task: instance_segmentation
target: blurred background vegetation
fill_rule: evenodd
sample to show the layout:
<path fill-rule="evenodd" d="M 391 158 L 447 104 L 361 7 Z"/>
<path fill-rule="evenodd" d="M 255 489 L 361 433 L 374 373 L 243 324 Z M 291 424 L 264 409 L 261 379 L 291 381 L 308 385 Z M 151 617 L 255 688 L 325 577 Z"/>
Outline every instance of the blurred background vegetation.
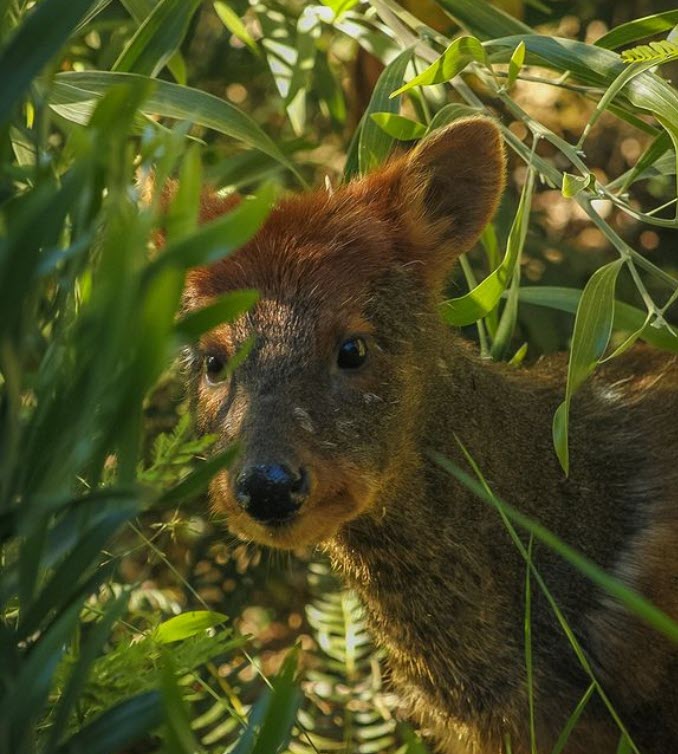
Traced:
<path fill-rule="evenodd" d="M 195 439 L 181 373 L 180 348 L 220 320 L 235 316 L 247 302 L 232 296 L 206 321 L 177 316 L 185 269 L 228 253 L 260 225 L 275 193 L 331 183 L 367 169 L 433 126 L 474 111 L 500 117 L 510 144 L 509 187 L 496 220 L 449 288 L 456 300 L 499 264 L 507 245 L 515 244 L 517 266 L 509 272 L 510 291 L 470 318 L 460 305 L 448 315 L 490 355 L 525 363 L 570 346 L 578 294 L 594 272 L 623 257 L 615 297 L 635 309 L 618 310 L 612 346 L 624 345 L 630 333 L 673 351 L 676 283 L 676 133 L 666 121 L 678 99 L 669 94 L 659 106 L 622 93 L 599 115 L 579 152 L 574 149 L 603 96 L 626 68 L 614 51 L 672 37 L 678 14 L 669 1 L 515 0 L 375 1 L 327 0 L 321 4 L 244 0 L 0 0 L 0 441 L 0 545 L 0 754 L 35 752 L 271 752 L 424 753 L 427 748 L 398 717 L 397 706 L 357 602 L 330 574 L 320 552 L 282 555 L 234 541 L 209 514 L 204 492 L 208 479 L 231 455 L 209 456 L 213 438 Z M 472 55 L 453 87 L 438 83 L 411 89 L 401 101 L 387 96 L 437 57 L 462 32 L 485 42 L 496 74 Z M 206 230 L 196 226 L 200 185 L 255 195 L 242 211 Z M 523 61 L 516 34 L 540 40 L 546 37 L 582 42 L 565 61 L 528 45 Z M 143 201 L 139 185 L 153 175 L 156 187 L 177 174 L 183 189 L 165 217 L 153 187 Z M 508 241 L 529 169 L 540 178 L 522 213 L 526 238 Z M 641 65 L 668 80 L 677 69 L 670 46 Z M 412 69 L 400 52 L 418 42 Z M 155 249 L 159 227 L 166 228 L 167 250 Z"/>

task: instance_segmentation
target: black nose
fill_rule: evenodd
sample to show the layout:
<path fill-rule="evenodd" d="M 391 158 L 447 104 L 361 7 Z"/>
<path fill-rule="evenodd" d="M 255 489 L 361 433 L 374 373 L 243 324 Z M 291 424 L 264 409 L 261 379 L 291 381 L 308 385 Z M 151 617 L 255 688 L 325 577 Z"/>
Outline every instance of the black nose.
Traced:
<path fill-rule="evenodd" d="M 239 503 L 252 518 L 267 524 L 278 524 L 290 520 L 296 513 L 308 495 L 308 476 L 304 469 L 300 469 L 298 474 L 294 474 L 287 466 L 279 464 L 262 464 L 245 467 L 236 479 L 235 494 Z"/>

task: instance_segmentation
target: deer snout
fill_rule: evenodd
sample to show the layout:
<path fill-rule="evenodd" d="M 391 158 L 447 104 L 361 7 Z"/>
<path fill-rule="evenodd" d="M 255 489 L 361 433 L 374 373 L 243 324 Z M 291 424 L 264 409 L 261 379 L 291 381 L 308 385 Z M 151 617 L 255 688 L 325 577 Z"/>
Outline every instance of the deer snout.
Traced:
<path fill-rule="evenodd" d="M 300 468 L 296 473 L 284 464 L 271 463 L 245 466 L 235 480 L 235 497 L 242 508 L 254 519 L 264 524 L 275 525 L 285 523 L 293 518 L 309 494 L 309 483 L 308 474 L 304 468 Z"/>

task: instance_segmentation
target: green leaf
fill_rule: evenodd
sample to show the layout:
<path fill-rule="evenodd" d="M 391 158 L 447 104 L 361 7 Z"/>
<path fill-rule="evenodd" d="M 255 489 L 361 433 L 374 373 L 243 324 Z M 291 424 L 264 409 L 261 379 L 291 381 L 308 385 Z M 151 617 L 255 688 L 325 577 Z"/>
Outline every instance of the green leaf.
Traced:
<path fill-rule="evenodd" d="M 469 325 L 485 316 L 496 306 L 509 283 L 524 244 L 528 226 L 532 195 L 534 190 L 534 170 L 529 170 L 522 192 L 518 208 L 508 237 L 506 253 L 499 267 L 467 294 L 444 302 L 442 306 L 442 315 L 447 323 L 459 326 Z"/>
<path fill-rule="evenodd" d="M 641 331 L 639 337 L 647 343 L 663 350 L 678 353 L 678 337 L 674 336 L 668 328 L 643 327 L 648 313 L 622 302 L 615 301 L 614 310 L 614 329 L 629 332 Z M 559 287 L 541 286 L 533 286 L 521 289 L 519 296 L 521 302 L 529 304 L 551 308 L 572 313 L 576 312 L 582 293 L 579 289 Z"/>
<path fill-rule="evenodd" d="M 47 63 L 56 56 L 72 32 L 94 3 L 94 0 L 43 0 L 29 13 L 6 45 L 0 51 L 0 69 L 3 73 L 0 79 L 0 127 L 11 116 L 14 106 L 33 80 Z"/>
<path fill-rule="evenodd" d="M 259 55 L 259 50 L 255 41 L 249 33 L 245 25 L 237 14 L 227 3 L 220 0 L 216 0 L 213 4 L 214 9 L 220 19 L 226 28 L 236 37 L 250 48 L 255 54 Z"/>
<path fill-rule="evenodd" d="M 153 89 L 142 109 L 143 113 L 150 116 L 160 116 L 184 120 L 209 128 L 236 139 L 269 155 L 287 167 L 305 185 L 296 168 L 277 146 L 250 117 L 231 104 L 208 93 L 162 80 L 155 80 Z M 50 106 L 68 119 L 84 124 L 88 122 L 92 109 L 100 97 L 113 85 L 147 80 L 135 74 L 99 71 L 95 72 L 67 72 L 58 74 L 49 92 Z M 73 110 L 72 105 L 80 106 Z"/>
<path fill-rule="evenodd" d="M 484 0 L 436 0 L 440 6 L 450 13 L 461 25 L 482 41 L 511 35 L 524 34 L 534 34 L 533 30 L 527 25 L 492 5 Z"/>
<path fill-rule="evenodd" d="M 661 131 L 661 133 L 655 137 L 645 150 L 631 170 L 608 184 L 608 189 L 612 190 L 619 186 L 620 193 L 624 192 L 665 154 L 672 144 L 671 137 L 667 131 Z M 675 166 L 675 160 L 673 162 Z"/>
<path fill-rule="evenodd" d="M 380 76 L 374 89 L 369 104 L 354 138 L 354 143 L 347 156 L 347 166 L 352 164 L 351 152 L 357 148 L 357 161 L 360 174 L 364 175 L 382 164 L 389 154 L 393 144 L 394 139 L 383 131 L 370 116 L 374 113 L 397 113 L 400 106 L 400 98 L 393 99 L 389 96 L 393 89 L 402 83 L 406 69 L 412 57 L 412 50 L 406 49 L 401 52 L 384 70 Z"/>
<path fill-rule="evenodd" d="M 155 77 L 163 68 L 178 49 L 186 34 L 192 17 L 202 0 L 159 0 L 150 14 L 146 17 L 130 40 L 113 66 L 112 71 L 135 73 Z"/>
<path fill-rule="evenodd" d="M 451 80 L 465 68 L 471 62 L 478 62 L 490 68 L 486 51 L 478 39 L 472 36 L 462 36 L 452 42 L 441 56 L 420 74 L 416 76 L 407 83 L 391 93 L 390 98 L 396 97 L 417 86 L 426 86 L 443 83 Z"/>
<path fill-rule="evenodd" d="M 435 114 L 431 120 L 428 131 L 431 133 L 441 127 L 449 124 L 463 117 L 467 117 L 477 115 L 483 113 L 482 109 L 458 103 L 451 103 L 444 106 Z"/>
<path fill-rule="evenodd" d="M 163 719 L 163 708 L 160 696 L 157 692 L 147 692 L 126 700 L 104 712 L 59 747 L 55 754 L 108 754 L 124 750 L 148 732 L 160 725 Z"/>
<path fill-rule="evenodd" d="M 257 232 L 267 217 L 273 203 L 276 191 L 272 184 L 265 184 L 255 196 L 244 198 L 237 206 L 213 220 L 203 225 L 193 234 L 169 245 L 166 249 L 148 269 L 151 276 L 160 270 L 169 265 L 186 268 L 210 264 L 218 261 L 242 246 Z"/>
<path fill-rule="evenodd" d="M 572 397 L 594 370 L 599 360 L 605 352 L 612 332 L 614 312 L 614 296 L 617 277 L 624 260 L 618 259 L 598 269 L 590 278 L 582 293 L 577 310 L 569 358 L 566 394 L 564 402 L 558 407 L 553 420 L 553 438 L 556 451 L 562 467 L 567 476 L 569 472 L 569 449 L 568 434 L 569 412 Z"/>
<path fill-rule="evenodd" d="M 525 60 L 525 45 L 522 40 L 515 49 L 510 59 L 509 64 L 507 83 L 507 88 L 512 87 L 519 75 Z"/>
<path fill-rule="evenodd" d="M 89 527 L 80 533 L 77 543 L 55 570 L 32 605 L 23 605 L 24 612 L 20 626 L 19 636 L 23 638 L 37 631 L 53 609 L 62 607 L 74 599 L 83 587 L 83 580 L 99 562 L 101 550 L 122 525 L 138 511 L 138 506 L 129 504 L 116 509 L 112 509 L 95 519 Z"/>
<path fill-rule="evenodd" d="M 56 744 L 60 741 L 72 709 L 80 697 L 92 665 L 104 645 L 110 638 L 110 633 L 115 622 L 121 618 L 127 606 L 130 594 L 126 591 L 105 606 L 103 615 L 89 631 L 85 642 L 80 649 L 75 663 L 70 673 L 67 684 L 61 695 L 54 714 L 53 722 L 49 730 L 49 738 L 45 750 L 55 750 Z"/>
<path fill-rule="evenodd" d="M 197 754 L 201 749 L 191 729 L 191 719 L 176 678 L 177 671 L 171 656 L 168 652 L 163 652 L 161 661 L 160 674 L 160 689 L 162 695 L 165 719 L 165 744 L 164 751 L 168 754 Z"/>
<path fill-rule="evenodd" d="M 188 314 L 181 319 L 176 325 L 176 332 L 181 342 L 187 343 L 194 342 L 204 333 L 226 322 L 232 322 L 250 309 L 259 299 L 260 295 L 258 291 L 253 289 L 244 289 L 225 294 L 208 306 Z"/>
<path fill-rule="evenodd" d="M 301 696 L 294 678 L 297 666 L 297 653 L 294 649 L 286 658 L 280 671 L 273 681 L 271 689 L 254 706 L 250 713 L 247 728 L 231 754 L 272 754 L 281 750 L 289 740 L 292 727 L 294 723 Z"/>
<path fill-rule="evenodd" d="M 617 54 L 605 49 L 573 40 L 530 34 L 491 40 L 486 46 L 493 51 L 492 60 L 498 62 L 508 62 L 513 51 L 520 41 L 524 41 L 526 49 L 526 64 L 544 67 L 564 73 L 569 71 L 572 76 L 585 84 L 607 89 L 626 68 Z M 626 84 L 619 96 L 634 107 L 662 117 L 671 122 L 678 122 L 678 92 L 663 79 L 648 71 L 642 71 Z"/>
<path fill-rule="evenodd" d="M 394 113 L 378 112 L 380 113 L 372 113 L 370 117 L 375 121 L 384 132 L 395 139 L 403 141 L 409 141 L 419 139 L 426 135 L 427 131 L 427 127 L 420 123 Z"/>
<path fill-rule="evenodd" d="M 217 454 L 200 464 L 197 470 L 191 473 L 176 485 L 163 493 L 157 502 L 159 506 L 174 504 L 191 498 L 204 491 L 214 476 L 232 463 L 239 450 L 237 446 L 232 446 L 225 451 Z"/>
<path fill-rule="evenodd" d="M 22 742 L 33 736 L 36 719 L 42 712 L 51 687 L 55 670 L 76 627 L 85 596 L 81 600 L 73 603 L 62 610 L 46 632 L 41 635 L 21 664 L 19 674 L 12 679 L 11 693 L 5 694 L 1 700 L 4 720 L 11 721 L 11 729 L 4 731 L 5 740 L 8 741 L 8 751 L 18 751 L 25 750 Z"/>
<path fill-rule="evenodd" d="M 187 639 L 225 622 L 229 620 L 226 615 L 216 612 L 204 610 L 185 612 L 166 621 L 157 626 L 152 635 L 153 640 L 162 644 L 166 644 Z"/>
<path fill-rule="evenodd" d="M 670 30 L 678 21 L 678 10 L 671 10 L 651 15 L 628 22 L 615 27 L 596 41 L 595 45 L 606 49 L 613 50 L 641 39 Z"/>
<path fill-rule="evenodd" d="M 567 173 L 563 173 L 563 179 L 561 192 L 564 197 L 571 198 L 582 192 L 580 191 L 591 189 L 595 187 L 595 175 L 591 173 L 587 176 L 578 176 L 565 172 Z"/>

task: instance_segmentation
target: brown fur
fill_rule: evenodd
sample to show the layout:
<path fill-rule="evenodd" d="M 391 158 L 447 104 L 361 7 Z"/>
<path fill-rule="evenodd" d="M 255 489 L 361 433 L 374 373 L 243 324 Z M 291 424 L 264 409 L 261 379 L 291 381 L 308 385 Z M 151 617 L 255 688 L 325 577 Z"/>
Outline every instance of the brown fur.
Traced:
<path fill-rule="evenodd" d="M 525 566 L 497 514 L 429 460 L 433 449 L 464 465 L 455 437 L 462 439 L 496 492 L 678 618 L 678 366 L 675 360 L 641 346 L 604 366 L 574 400 L 571 419 L 571 477 L 564 478 L 551 445 L 551 419 L 564 391 L 566 360 L 557 356 L 525 371 L 481 360 L 471 347 L 442 324 L 438 312 L 442 286 L 453 260 L 472 245 L 495 208 L 504 183 L 504 160 L 497 129 L 487 120 L 473 119 L 448 127 L 373 175 L 329 194 L 323 192 L 282 200 L 254 239 L 230 258 L 190 274 L 185 297 L 187 308 L 202 307 L 220 293 L 243 286 L 261 290 L 261 301 L 248 315 L 205 336 L 195 357 L 194 387 L 200 428 L 241 443 L 241 458 L 212 484 L 212 502 L 238 536 L 286 549 L 322 542 L 337 569 L 363 598 L 377 639 L 387 647 L 392 676 L 412 714 L 446 754 L 499 754 L 509 733 L 514 754 L 530 752 L 523 633 Z M 546 548 L 535 544 L 534 561 L 588 655 L 596 673 L 643 754 L 665 754 L 678 748 L 678 651 Z M 548 752 L 589 683 L 543 597 L 534 589 L 532 619 L 538 752 Z M 275 462 L 308 469 L 311 493 L 295 521 L 273 530 L 252 520 L 235 502 L 231 481 L 245 463 Z M 618 735 L 599 699 L 593 698 L 565 750 L 570 754 L 614 754 Z M 233 377 L 217 385 L 206 384 L 201 365 L 206 353 L 228 358 L 253 333 L 257 344 Z M 336 351 L 342 340 L 355 333 L 365 338 L 370 351 L 365 368 L 347 375 L 336 368 Z"/>

